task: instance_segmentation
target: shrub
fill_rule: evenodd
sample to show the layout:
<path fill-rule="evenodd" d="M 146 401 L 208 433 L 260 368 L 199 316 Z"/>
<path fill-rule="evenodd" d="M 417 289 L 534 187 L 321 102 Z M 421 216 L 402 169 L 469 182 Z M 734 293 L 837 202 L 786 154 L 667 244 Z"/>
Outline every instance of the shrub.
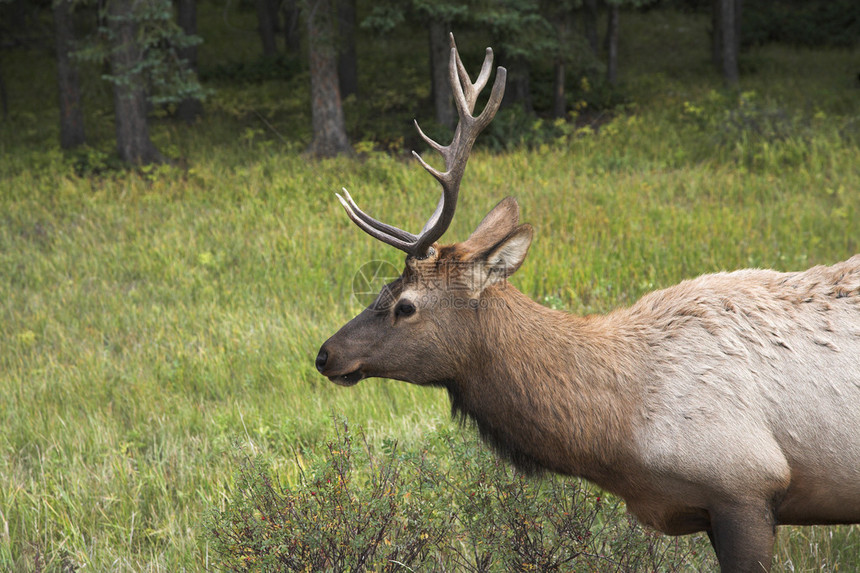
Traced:
<path fill-rule="evenodd" d="M 342 571 L 451 570 L 481 572 L 502 571 L 685 571 L 714 567 L 713 561 L 702 561 L 700 555 L 711 555 L 701 537 L 669 539 L 643 529 L 625 513 L 622 501 L 608 497 L 581 481 L 548 476 L 526 476 L 502 463 L 477 441 L 445 430 L 432 433 L 422 447 L 403 450 L 393 441 L 384 441 L 381 453 L 373 450 L 359 430 L 356 441 L 346 422 L 340 422 L 338 434 L 291 487 L 283 483 L 266 459 L 246 457 L 238 470 L 235 488 L 222 509 L 212 511 L 206 533 L 220 559 L 221 568 L 231 571 Z"/>
<path fill-rule="evenodd" d="M 430 556 L 429 550 L 445 536 L 445 518 L 434 511 L 435 503 L 432 493 L 432 481 L 421 479 L 420 471 L 411 481 L 401 476 L 402 466 L 395 443 L 387 443 L 384 456 L 374 455 L 366 442 L 356 446 L 345 422 L 343 432 L 330 442 L 324 455 L 316 459 L 310 471 L 300 473 L 299 483 L 291 488 L 280 483 L 269 462 L 261 457 L 245 459 L 238 471 L 234 495 L 224 510 L 212 513 L 208 532 L 223 568 L 230 571 L 391 571 L 401 567 L 415 568 L 424 564 Z"/>
<path fill-rule="evenodd" d="M 702 158 L 720 156 L 750 168 L 777 167 L 801 164 L 810 152 L 817 116 L 790 111 L 777 104 L 764 100 L 754 92 L 722 93 L 711 91 L 701 103 L 684 102 L 683 118 L 698 131 L 701 141 L 699 148 Z"/>

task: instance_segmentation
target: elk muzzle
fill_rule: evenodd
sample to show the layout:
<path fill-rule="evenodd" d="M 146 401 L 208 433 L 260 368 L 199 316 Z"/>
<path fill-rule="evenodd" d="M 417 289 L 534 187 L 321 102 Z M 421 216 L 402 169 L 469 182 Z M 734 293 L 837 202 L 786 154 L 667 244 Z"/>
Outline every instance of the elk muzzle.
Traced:
<path fill-rule="evenodd" d="M 329 341 L 326 341 L 320 349 L 315 361 L 315 366 L 320 373 L 336 384 L 343 386 L 351 386 L 355 384 L 365 377 L 364 373 L 358 368 L 353 366 L 339 367 L 337 357 L 332 357 L 328 349 Z"/>

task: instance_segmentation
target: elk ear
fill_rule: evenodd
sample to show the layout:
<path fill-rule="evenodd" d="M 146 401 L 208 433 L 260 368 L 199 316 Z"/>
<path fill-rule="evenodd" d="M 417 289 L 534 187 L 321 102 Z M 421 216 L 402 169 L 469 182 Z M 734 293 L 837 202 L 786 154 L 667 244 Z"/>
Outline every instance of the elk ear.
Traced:
<path fill-rule="evenodd" d="M 488 213 L 466 241 L 465 245 L 471 250 L 482 251 L 488 247 L 496 245 L 516 228 L 519 220 L 519 207 L 517 201 L 512 197 L 507 197 L 500 202 Z"/>
<path fill-rule="evenodd" d="M 525 259 L 533 237 L 533 229 L 531 225 L 525 224 L 517 227 L 497 243 L 482 253 L 476 253 L 474 260 L 479 271 L 478 276 L 478 290 L 506 279 L 514 273 L 521 265 Z"/>

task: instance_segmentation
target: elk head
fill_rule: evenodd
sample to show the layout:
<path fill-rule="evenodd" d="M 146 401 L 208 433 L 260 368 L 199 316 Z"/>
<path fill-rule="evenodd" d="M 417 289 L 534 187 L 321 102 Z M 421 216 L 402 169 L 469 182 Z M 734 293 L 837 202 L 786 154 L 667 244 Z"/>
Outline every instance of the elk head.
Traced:
<path fill-rule="evenodd" d="M 322 346 L 316 360 L 317 369 L 337 384 L 351 385 L 366 377 L 386 377 L 414 383 L 446 386 L 479 352 L 482 341 L 478 316 L 503 303 L 497 296 L 506 286 L 506 280 L 524 261 L 532 236 L 532 227 L 518 224 L 518 205 L 513 198 L 506 198 L 490 212 L 465 242 L 442 247 L 436 242 L 448 228 L 455 212 L 460 184 L 471 149 L 478 135 L 496 115 L 504 93 L 506 70 L 499 66 L 488 104 L 479 116 L 472 115 L 478 95 L 489 79 L 494 55 L 489 47 L 477 80 L 472 83 L 461 61 L 451 35 L 449 79 L 460 119 L 451 144 L 443 146 L 426 136 L 416 122 L 420 136 L 444 158 L 446 172 L 441 172 L 428 165 L 417 153 L 412 152 L 424 168 L 440 182 L 443 194 L 435 210 L 419 235 L 415 235 L 379 221 L 363 212 L 344 189 L 344 196 L 338 197 L 352 221 L 371 236 L 406 253 L 405 269 L 398 279 L 384 287 L 372 304 L 343 327 Z"/>

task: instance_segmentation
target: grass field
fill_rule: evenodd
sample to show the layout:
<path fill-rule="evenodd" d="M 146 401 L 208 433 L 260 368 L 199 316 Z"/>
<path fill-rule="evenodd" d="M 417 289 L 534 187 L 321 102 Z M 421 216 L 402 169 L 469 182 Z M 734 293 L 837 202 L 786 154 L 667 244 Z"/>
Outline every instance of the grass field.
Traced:
<path fill-rule="evenodd" d="M 35 109 L 20 93 L 10 99 L 11 116 L 0 126 L 0 451 L 0 570 L 180 571 L 205 569 L 214 564 L 200 526 L 207 509 L 222 504 L 234 473 L 237 448 L 278 459 L 285 480 L 296 474 L 293 460 L 312 457 L 333 429 L 332 415 L 344 416 L 366 431 L 371 441 L 392 436 L 407 448 L 431 429 L 450 426 L 444 393 L 375 379 L 344 390 L 317 375 L 312 362 L 320 343 L 360 309 L 351 295 L 353 275 L 363 263 L 382 259 L 400 267 L 402 255 L 367 238 L 349 222 L 332 195 L 344 185 L 368 211 L 403 228 L 418 230 L 436 202 L 436 185 L 415 163 L 375 151 L 358 158 L 312 162 L 300 154 L 307 131 L 277 103 L 269 116 L 286 143 L 249 113 L 214 111 L 192 128 L 161 120 L 153 129 L 156 142 L 188 165 L 80 176 L 56 147 L 56 111 Z M 840 261 L 860 251 L 860 90 L 856 84 L 858 52 L 761 48 L 744 58 L 743 97 L 723 93 L 706 60 L 704 22 L 687 16 L 653 13 L 624 20 L 632 39 L 621 47 L 629 104 L 595 132 L 569 130 L 532 148 L 497 154 L 474 152 L 449 240 L 462 240 L 498 199 L 514 194 L 537 235 L 529 257 L 512 282 L 532 298 L 579 313 L 602 312 L 632 302 L 644 293 L 702 273 L 751 266 L 788 270 Z M 860 570 L 860 530 L 856 527 L 782 529 L 775 571 Z M 257 101 L 263 114 L 281 86 L 275 82 L 220 91 L 212 107 L 237 109 L 226 101 Z M 33 51 L 4 64 L 9 85 L 45 53 Z M 109 117 L 92 112 L 92 137 L 110 133 Z M 36 88 L 52 94 L 52 74 L 33 77 Z M 283 97 L 299 110 L 304 104 L 301 88 Z"/>

